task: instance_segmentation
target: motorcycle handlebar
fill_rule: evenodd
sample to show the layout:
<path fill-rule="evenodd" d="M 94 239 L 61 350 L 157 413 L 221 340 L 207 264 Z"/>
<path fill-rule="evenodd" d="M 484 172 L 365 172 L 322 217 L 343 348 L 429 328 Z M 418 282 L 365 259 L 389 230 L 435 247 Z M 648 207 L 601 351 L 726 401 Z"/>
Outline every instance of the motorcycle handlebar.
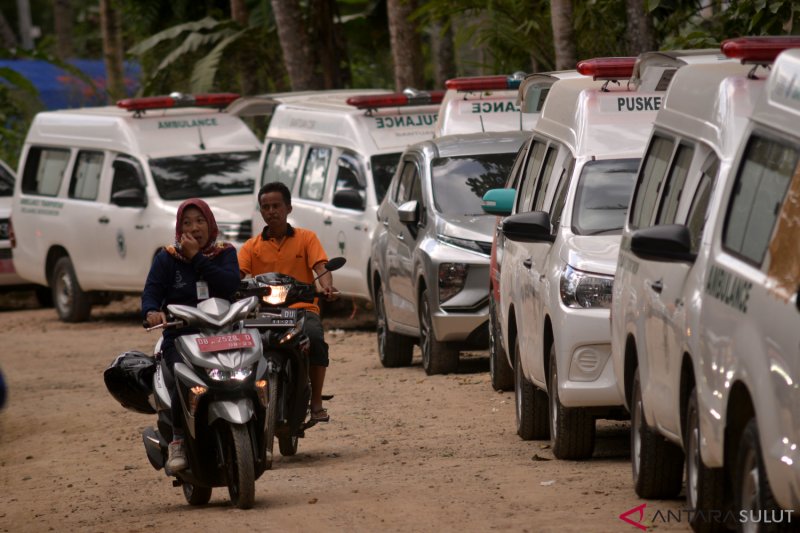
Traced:
<path fill-rule="evenodd" d="M 156 325 L 157 326 L 148 327 L 149 325 L 147 321 L 143 321 L 142 325 L 148 333 L 149 332 L 159 329 L 165 329 L 171 327 L 176 327 L 184 325 L 184 321 L 178 320 L 177 321 L 169 322 Z"/>

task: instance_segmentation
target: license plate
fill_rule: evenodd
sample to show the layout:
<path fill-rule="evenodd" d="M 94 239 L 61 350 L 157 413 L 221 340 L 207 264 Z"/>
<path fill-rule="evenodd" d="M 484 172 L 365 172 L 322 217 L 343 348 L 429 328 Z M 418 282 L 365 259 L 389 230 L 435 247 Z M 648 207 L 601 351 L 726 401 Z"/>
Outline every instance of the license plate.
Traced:
<path fill-rule="evenodd" d="M 197 344 L 201 352 L 212 352 L 237 349 L 242 348 L 254 347 L 254 341 L 252 337 L 248 332 L 241 334 L 234 334 L 203 337 L 196 338 Z"/>

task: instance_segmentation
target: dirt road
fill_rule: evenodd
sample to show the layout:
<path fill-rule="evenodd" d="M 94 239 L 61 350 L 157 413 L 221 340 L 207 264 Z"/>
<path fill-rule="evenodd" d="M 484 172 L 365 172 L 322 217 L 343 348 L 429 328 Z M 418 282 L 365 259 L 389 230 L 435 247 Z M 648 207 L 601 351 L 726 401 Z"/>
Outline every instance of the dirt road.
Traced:
<path fill-rule="evenodd" d="M 139 531 L 160 528 L 238 531 L 246 530 L 331 531 L 583 531 L 634 532 L 642 530 L 621 520 L 618 515 L 646 502 L 642 520 L 650 531 L 688 531 L 687 523 L 660 518 L 683 507 L 683 501 L 639 501 L 631 487 L 627 423 L 602 423 L 594 460 L 583 462 L 556 461 L 545 442 L 523 442 L 514 433 L 514 395 L 491 390 L 486 354 L 470 354 L 456 375 L 426 377 L 417 354 L 414 367 L 399 369 L 382 369 L 375 352 L 376 343 L 374 331 L 341 329 L 342 320 L 325 320 L 332 361 L 325 391 L 336 395 L 328 404 L 332 422 L 311 429 L 293 458 L 277 457 L 274 467 L 257 481 L 255 508 L 246 512 L 229 507 L 227 490 L 215 488 L 210 505 L 191 509 L 169 479 L 149 466 L 141 443 L 140 430 L 153 422 L 151 417 L 126 411 L 106 392 L 101 373 L 117 353 L 130 349 L 150 350 L 158 335 L 145 333 L 138 324 L 135 298 L 95 309 L 91 323 L 65 324 L 58 321 L 53 310 L 0 308 L 0 365 L 10 386 L 8 404 L 0 416 L 0 531 Z M 638 511 L 629 516 L 638 522 Z"/>

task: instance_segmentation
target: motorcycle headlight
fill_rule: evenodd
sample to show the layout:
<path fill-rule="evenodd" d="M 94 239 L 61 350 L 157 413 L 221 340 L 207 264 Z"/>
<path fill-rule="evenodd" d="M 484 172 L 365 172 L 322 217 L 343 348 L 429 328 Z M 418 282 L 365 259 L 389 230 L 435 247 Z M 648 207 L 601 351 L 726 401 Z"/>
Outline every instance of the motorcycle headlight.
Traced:
<path fill-rule="evenodd" d="M 229 371 L 221 370 L 216 368 L 206 369 L 208 376 L 215 381 L 228 381 L 232 380 L 237 381 L 242 381 L 249 377 L 252 372 L 252 366 Z"/>
<path fill-rule="evenodd" d="M 562 273 L 560 281 L 560 293 L 563 303 L 569 308 L 602 308 L 606 309 L 610 308 L 613 288 L 613 277 L 586 273 L 576 270 L 568 265 Z"/>
<path fill-rule="evenodd" d="M 300 318 L 293 328 L 283 334 L 278 340 L 278 344 L 283 344 L 291 340 L 303 332 L 304 318 Z"/>
<path fill-rule="evenodd" d="M 262 300 L 266 303 L 272 305 L 279 305 L 284 303 L 288 295 L 289 289 L 289 285 L 271 285 L 270 288 L 270 294 L 262 297 Z"/>

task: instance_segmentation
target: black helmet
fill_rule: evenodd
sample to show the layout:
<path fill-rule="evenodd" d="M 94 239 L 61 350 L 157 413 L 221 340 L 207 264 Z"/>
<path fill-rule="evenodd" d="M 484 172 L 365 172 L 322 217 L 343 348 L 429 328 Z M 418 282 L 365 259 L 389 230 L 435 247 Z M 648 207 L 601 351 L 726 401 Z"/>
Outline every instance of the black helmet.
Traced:
<path fill-rule="evenodd" d="M 104 380 L 107 388 L 111 395 L 124 407 L 135 412 L 146 414 L 155 414 L 155 410 L 148 400 L 153 391 L 152 384 L 156 363 L 154 359 L 141 352 L 131 351 L 118 355 L 114 361 L 104 372 Z"/>

